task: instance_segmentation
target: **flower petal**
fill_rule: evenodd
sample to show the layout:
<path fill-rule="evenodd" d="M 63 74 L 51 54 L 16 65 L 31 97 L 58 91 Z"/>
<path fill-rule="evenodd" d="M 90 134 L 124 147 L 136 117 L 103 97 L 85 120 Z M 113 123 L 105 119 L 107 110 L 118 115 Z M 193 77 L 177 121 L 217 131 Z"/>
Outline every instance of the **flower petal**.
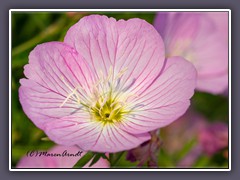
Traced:
<path fill-rule="evenodd" d="M 45 133 L 53 140 L 59 144 L 72 145 L 76 144 L 85 151 L 89 150 L 99 152 L 116 152 L 125 150 L 133 148 L 137 146 L 145 141 L 150 139 L 150 134 L 146 133 L 138 135 L 133 135 L 122 130 L 113 124 L 106 123 L 105 125 L 101 122 L 96 121 L 92 122 L 82 123 L 80 124 L 74 120 L 60 120 L 51 122 L 47 124 Z"/>
<path fill-rule="evenodd" d="M 187 13 L 166 12 L 161 12 L 159 13 L 158 13 L 154 21 L 154 25 L 162 37 L 163 37 L 166 49 L 166 55 L 167 57 L 172 56 L 180 56 L 179 52 L 180 53 L 184 53 L 185 49 L 189 48 L 192 44 L 191 42 L 192 40 L 196 35 L 197 31 L 199 27 L 199 19 L 200 21 L 198 14 L 191 13 L 185 12 Z"/>
<path fill-rule="evenodd" d="M 101 77 L 101 70 L 106 78 L 111 72 L 115 78 L 122 70 L 127 69 L 120 79 L 119 77 L 121 87 L 119 88 L 126 90 L 130 88 L 135 88 L 140 89 L 143 85 L 147 86 L 156 76 L 159 72 L 164 62 L 164 45 L 162 39 L 152 25 L 143 20 L 135 18 L 127 21 L 123 20 L 116 21 L 115 19 L 104 16 L 96 15 L 91 15 L 81 19 L 79 22 L 70 28 L 65 37 L 64 42 L 74 47 L 77 51 L 81 53 L 85 59 L 89 62 L 91 67 L 95 72 L 97 77 Z M 114 69 L 110 72 L 111 67 Z"/>
<path fill-rule="evenodd" d="M 98 152 L 117 152 L 131 149 L 136 147 L 146 141 L 152 138 L 151 137 L 148 133 L 139 134 L 135 135 L 125 131 L 121 129 L 117 126 L 114 124 L 106 124 L 103 129 L 100 135 L 99 134 L 99 139 L 97 140 L 95 144 L 91 149 Z"/>
<path fill-rule="evenodd" d="M 81 98 L 85 98 L 85 94 L 90 93 L 89 87 L 93 80 L 90 72 L 86 64 L 79 54 L 72 48 L 62 43 L 52 42 L 39 45 L 32 51 L 29 57 L 29 64 L 24 67 L 24 74 L 29 79 L 20 79 L 21 86 L 19 92 L 20 101 L 24 111 L 28 116 L 39 128 L 43 128 L 44 123 L 69 115 L 75 114 L 82 118 L 89 117 L 82 111 L 80 111 L 80 106 L 76 103 L 77 98 L 76 95 L 68 96 L 75 90 Z M 75 89 L 80 86 L 84 90 Z M 63 103 L 68 97 L 69 99 L 63 104 Z"/>
<path fill-rule="evenodd" d="M 219 13 L 215 12 L 209 13 L 205 12 L 201 13 L 197 12 L 182 12 L 180 13 L 159 13 L 155 20 L 154 25 L 162 36 L 164 40 L 166 47 L 166 53 L 168 57 L 173 56 L 181 56 L 190 61 L 194 64 L 198 72 L 199 77 L 206 77 L 204 79 L 200 78 L 198 84 L 201 84 L 201 87 L 197 85 L 198 90 L 204 91 L 216 94 L 221 93 L 227 88 L 228 84 L 228 80 L 227 76 L 221 79 L 223 81 L 219 83 L 219 80 L 208 82 L 208 78 L 213 78 L 214 74 L 216 74 L 216 79 L 218 74 L 223 72 L 227 74 L 228 64 L 228 14 L 224 12 Z M 211 87 L 208 86 L 209 83 L 212 83 Z M 219 84 L 221 84 L 220 88 Z"/>
<path fill-rule="evenodd" d="M 215 23 L 215 25 L 217 29 L 217 31 L 221 31 L 220 33 L 226 41 L 227 44 L 228 42 L 228 12 L 209 12 L 208 15 Z"/>
<path fill-rule="evenodd" d="M 219 34 L 217 34 L 210 37 L 208 37 L 203 43 L 203 40 L 199 40 L 195 46 L 192 47 L 196 50 L 190 55 L 194 59 L 193 63 L 195 66 L 198 72 L 198 77 L 197 89 L 201 91 L 203 91 L 215 94 L 223 93 L 226 89 L 228 86 L 228 50 L 227 43 L 221 43 L 221 40 L 223 40 Z M 208 44 L 207 46 L 205 45 Z"/>
<path fill-rule="evenodd" d="M 226 82 L 226 79 L 228 79 L 228 72 L 226 69 L 226 71 L 220 72 L 212 75 L 208 75 L 208 78 L 205 77 L 207 76 L 199 76 L 199 81 L 197 83 L 198 90 L 203 91 L 205 91 L 213 93 L 213 94 L 217 92 L 222 92 L 226 94 L 227 96 L 228 92 L 227 89 L 224 88 L 228 86 L 228 80 Z"/>
<path fill-rule="evenodd" d="M 51 140 L 52 140 L 58 144 L 67 145 L 69 146 L 78 144 L 77 145 L 85 151 L 88 151 L 93 145 L 96 141 L 99 134 L 101 133 L 102 129 L 102 123 L 95 121 L 90 121 L 90 119 L 86 119 L 79 122 L 78 118 L 74 117 L 64 117 L 64 118 L 53 121 L 50 122 L 45 124 L 45 132 Z"/>
<path fill-rule="evenodd" d="M 190 104 L 189 100 L 193 95 L 196 84 L 196 71 L 193 65 L 187 61 L 180 57 L 173 57 L 166 60 L 166 64 L 161 73 L 154 83 L 143 92 L 139 96 L 132 100 L 132 103 L 142 105 L 134 109 L 132 112 L 125 116 L 126 120 L 123 120 L 120 127 L 128 132 L 134 133 L 135 134 L 147 132 L 167 125 L 169 124 L 185 113 Z"/>

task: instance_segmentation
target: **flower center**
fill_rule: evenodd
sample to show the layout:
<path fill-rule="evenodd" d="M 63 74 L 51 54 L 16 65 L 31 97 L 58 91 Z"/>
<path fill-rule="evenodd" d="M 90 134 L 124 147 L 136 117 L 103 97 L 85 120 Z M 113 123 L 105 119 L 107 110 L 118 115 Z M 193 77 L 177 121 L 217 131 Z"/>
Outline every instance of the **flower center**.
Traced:
<path fill-rule="evenodd" d="M 90 112 L 92 116 L 92 118 L 105 123 L 112 123 L 114 122 L 121 121 L 122 118 L 124 113 L 125 113 L 123 107 L 121 103 L 115 100 L 110 96 L 105 100 L 102 98 L 101 98 L 96 102 L 95 106 L 91 107 L 91 111 Z"/>
<path fill-rule="evenodd" d="M 123 86 L 125 83 L 121 81 L 122 75 L 126 72 L 127 68 L 125 68 L 119 72 L 115 77 L 112 71 L 112 67 L 110 67 L 108 75 L 106 77 L 102 76 L 90 89 L 90 92 L 87 92 L 82 86 L 72 87 L 66 82 L 64 78 L 61 78 L 63 82 L 70 91 L 70 92 L 60 106 L 61 107 L 65 106 L 68 100 L 76 103 L 79 107 L 83 107 L 80 109 L 89 113 L 92 120 L 100 121 L 104 123 L 110 123 L 119 122 L 123 120 L 125 115 L 130 114 L 138 108 L 142 106 L 141 104 L 131 103 L 127 103 L 126 100 L 130 97 L 135 95 L 127 91 L 134 83 L 127 84 Z"/>

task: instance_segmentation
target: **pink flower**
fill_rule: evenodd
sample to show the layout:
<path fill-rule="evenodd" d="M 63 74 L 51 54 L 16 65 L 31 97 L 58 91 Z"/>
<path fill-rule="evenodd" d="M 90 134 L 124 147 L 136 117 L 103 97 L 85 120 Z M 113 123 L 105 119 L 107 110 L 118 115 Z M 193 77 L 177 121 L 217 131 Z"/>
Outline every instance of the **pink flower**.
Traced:
<path fill-rule="evenodd" d="M 228 85 L 228 13 L 226 12 L 189 12 L 162 12 L 157 14 L 154 25 L 162 37 L 163 37 L 166 48 L 166 57 L 180 56 L 193 63 L 197 70 L 198 74 L 197 89 L 203 91 L 215 94 L 222 93 L 227 89 Z"/>
<path fill-rule="evenodd" d="M 75 146 L 70 147 L 64 146 L 56 146 L 54 147 L 48 151 L 32 151 L 31 155 L 25 156 L 18 162 L 17 167 L 18 168 L 72 168 L 86 153 L 80 151 L 82 150 Z M 108 161 L 102 158 L 100 158 L 97 162 L 90 167 L 91 168 L 109 168 L 110 166 Z M 91 161 L 90 162 L 86 164 L 83 168 L 89 168 L 90 163 Z M 43 155 L 44 152 L 47 152 L 48 155 Z M 54 156 L 50 156 L 50 154 L 52 155 Z"/>
<path fill-rule="evenodd" d="M 199 134 L 199 141 L 201 145 L 204 152 L 210 156 L 213 155 L 220 150 L 221 150 L 228 147 L 228 126 L 224 123 L 220 123 L 220 122 L 218 123 L 214 123 L 205 128 L 201 129 L 201 130 Z"/>
<path fill-rule="evenodd" d="M 164 47 L 163 41 L 152 25 L 140 19 L 121 20 L 117 21 L 113 18 L 109 18 L 105 16 L 91 15 L 83 18 L 68 30 L 63 42 L 50 42 L 39 45 L 30 53 L 29 62 L 24 68 L 24 73 L 27 79 L 20 79 L 21 86 L 19 90 L 20 101 L 25 112 L 35 125 L 44 131 L 52 141 L 62 145 L 77 145 L 85 151 L 108 152 L 116 152 L 131 149 L 150 139 L 148 132 L 170 124 L 185 112 L 189 106 L 189 100 L 194 92 L 196 80 L 196 72 L 192 64 L 179 57 L 175 57 L 165 60 Z"/>
<path fill-rule="evenodd" d="M 208 122 L 206 118 L 192 110 L 190 107 L 187 112 L 177 120 L 173 123 L 170 125 L 161 129 L 161 139 L 163 143 L 163 145 L 161 148 L 171 156 L 173 156 L 182 150 L 186 144 L 189 144 L 193 139 L 197 139 L 198 134 L 200 130 L 205 128 L 207 126 Z"/>

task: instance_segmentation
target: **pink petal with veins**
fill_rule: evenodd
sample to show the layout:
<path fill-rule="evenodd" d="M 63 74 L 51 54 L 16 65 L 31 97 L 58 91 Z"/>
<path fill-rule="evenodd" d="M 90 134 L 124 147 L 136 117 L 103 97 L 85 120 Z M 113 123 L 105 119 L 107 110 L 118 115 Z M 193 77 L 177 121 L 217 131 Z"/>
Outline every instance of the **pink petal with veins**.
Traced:
<path fill-rule="evenodd" d="M 215 94 L 223 93 L 228 88 L 228 13 L 224 12 L 177 12 L 157 13 L 154 23 L 154 25 L 164 40 L 166 47 L 166 53 L 168 57 L 175 56 L 181 56 L 195 65 L 198 73 L 198 77 L 197 90 L 203 91 Z M 219 78 L 219 74 L 221 74 L 221 78 Z"/>
<path fill-rule="evenodd" d="M 164 45 L 162 39 L 152 25 L 143 20 L 135 18 L 127 21 L 123 20 L 116 21 L 115 19 L 97 15 L 91 15 L 83 18 L 68 30 L 64 43 L 58 42 L 52 42 L 39 45 L 30 53 L 29 64 L 25 66 L 24 73 L 27 79 L 20 79 L 21 86 L 19 90 L 20 101 L 24 111 L 33 122 L 47 134 L 49 138 L 58 144 L 70 146 L 77 145 L 85 151 L 110 152 L 116 152 L 131 149 L 150 139 L 149 131 L 165 126 L 174 121 L 185 112 L 189 105 L 189 100 L 193 94 L 196 82 L 196 74 L 195 69 L 190 63 L 179 57 L 174 57 L 165 61 Z M 121 111 L 120 120 L 116 115 Z M 113 115 L 114 119 L 108 119 L 109 115 Z M 113 109 L 117 106 L 120 110 Z M 115 96 L 109 98 L 109 94 Z M 111 108 L 111 112 L 106 111 Z"/>

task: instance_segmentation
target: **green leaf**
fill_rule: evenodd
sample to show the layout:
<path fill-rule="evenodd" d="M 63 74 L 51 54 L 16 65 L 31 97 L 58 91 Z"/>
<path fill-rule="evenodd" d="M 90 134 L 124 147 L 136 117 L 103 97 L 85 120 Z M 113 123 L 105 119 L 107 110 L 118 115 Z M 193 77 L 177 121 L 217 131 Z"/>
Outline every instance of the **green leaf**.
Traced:
<path fill-rule="evenodd" d="M 195 168 L 204 168 L 202 167 L 207 168 L 209 166 L 210 158 L 208 156 L 204 155 L 202 155 L 202 157 L 201 155 L 193 166 Z"/>
<path fill-rule="evenodd" d="M 113 153 L 109 153 L 109 159 L 110 165 L 113 160 L 114 153 L 113 155 Z"/>
<path fill-rule="evenodd" d="M 111 164 L 111 168 L 135 168 L 137 166 L 138 162 L 131 162 L 126 159 L 127 151 L 123 151 L 125 152 L 121 152 L 114 154 L 112 155 L 114 155 L 113 162 Z"/>
<path fill-rule="evenodd" d="M 98 163 L 98 161 L 102 156 L 102 154 L 100 153 L 96 154 L 95 155 L 89 166 L 90 167 L 96 163 L 97 161 Z"/>
<path fill-rule="evenodd" d="M 101 153 L 101 157 L 104 159 L 108 160 L 110 163 L 110 160 L 106 155 L 105 153 Z"/>
<path fill-rule="evenodd" d="M 170 155 L 162 148 L 161 148 L 159 152 L 158 163 L 158 167 L 163 168 L 163 167 L 166 168 L 170 167 L 168 168 L 173 168 L 175 167 L 175 163 L 176 161 L 174 157 Z"/>
<path fill-rule="evenodd" d="M 185 157 L 192 149 L 197 143 L 197 142 L 196 138 L 191 139 L 190 141 L 186 142 L 186 143 L 183 147 L 178 153 L 177 160 L 178 161 Z"/>
<path fill-rule="evenodd" d="M 112 162 L 111 166 L 115 166 L 117 164 L 121 157 L 124 153 L 124 152 L 125 151 L 121 152 L 117 155 L 116 159 Z"/>
<path fill-rule="evenodd" d="M 217 121 L 221 120 L 228 121 L 228 108 L 229 106 L 228 101 L 228 97 L 220 95 L 215 95 L 207 93 L 200 92 L 196 92 L 193 97 L 192 100 L 192 107 L 200 113 L 204 115 L 206 117 L 211 121 Z"/>
<path fill-rule="evenodd" d="M 95 154 L 93 152 L 89 152 L 87 153 L 75 164 L 73 168 L 81 168 L 85 165 L 93 158 Z"/>

